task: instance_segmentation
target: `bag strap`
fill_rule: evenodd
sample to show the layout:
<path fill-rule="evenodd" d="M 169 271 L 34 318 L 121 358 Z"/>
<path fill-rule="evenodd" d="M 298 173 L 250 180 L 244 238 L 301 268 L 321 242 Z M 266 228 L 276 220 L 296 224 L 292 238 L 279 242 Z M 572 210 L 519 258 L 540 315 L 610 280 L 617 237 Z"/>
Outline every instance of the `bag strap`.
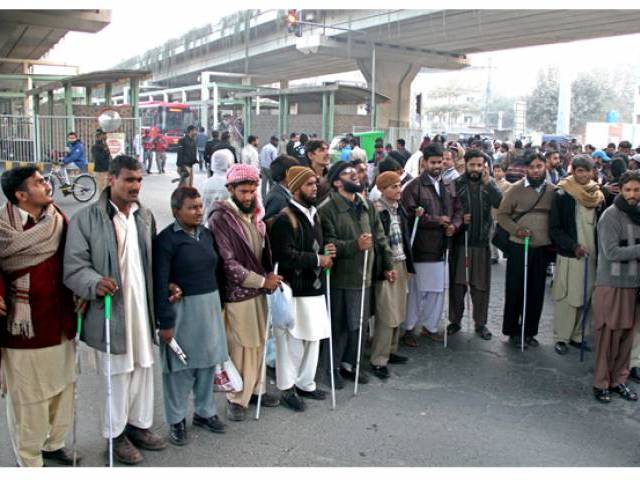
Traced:
<path fill-rule="evenodd" d="M 545 183 L 541 192 L 536 200 L 533 205 L 524 212 L 520 214 L 513 218 L 513 221 L 516 222 L 518 221 L 527 214 L 531 212 L 539 203 L 542 198 L 546 192 L 546 190 L 547 184 Z"/>

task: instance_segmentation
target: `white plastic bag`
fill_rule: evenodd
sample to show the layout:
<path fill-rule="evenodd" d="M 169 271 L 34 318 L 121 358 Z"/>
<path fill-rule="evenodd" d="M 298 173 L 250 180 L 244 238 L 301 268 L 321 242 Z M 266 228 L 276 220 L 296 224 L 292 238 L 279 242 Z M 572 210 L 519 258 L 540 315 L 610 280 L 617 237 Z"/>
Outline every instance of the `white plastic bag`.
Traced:
<path fill-rule="evenodd" d="M 289 329 L 293 327 L 295 323 L 295 315 L 293 301 L 292 289 L 285 283 L 283 281 L 273 294 L 269 295 L 269 303 L 272 325 L 276 328 Z"/>
<path fill-rule="evenodd" d="M 242 378 L 230 358 L 221 365 L 219 364 L 214 367 L 214 392 L 239 392 L 243 390 L 243 383 Z"/>

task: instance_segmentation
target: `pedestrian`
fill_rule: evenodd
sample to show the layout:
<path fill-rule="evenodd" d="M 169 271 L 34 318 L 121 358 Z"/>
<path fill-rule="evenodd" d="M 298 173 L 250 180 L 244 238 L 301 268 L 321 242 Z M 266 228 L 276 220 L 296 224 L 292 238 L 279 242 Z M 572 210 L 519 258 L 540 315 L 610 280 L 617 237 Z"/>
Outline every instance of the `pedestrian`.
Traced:
<path fill-rule="evenodd" d="M 382 379 L 390 377 L 387 364 L 402 364 L 407 362 L 408 358 L 398 354 L 399 328 L 405 316 L 409 273 L 415 273 L 412 262 L 410 240 L 411 234 L 408 216 L 399 202 L 402 192 L 401 176 L 396 171 L 385 171 L 376 178 L 376 186 L 381 193 L 381 197 L 373 203 L 379 215 L 392 256 L 394 278 L 386 279 L 382 270 L 382 255 L 376 255 L 374 274 L 375 288 L 375 318 L 371 348 L 370 365 L 374 375 Z"/>
<path fill-rule="evenodd" d="M 270 191 L 265 200 L 265 208 L 264 221 L 270 226 L 282 209 L 287 206 L 291 197 L 291 193 L 287 187 L 287 172 L 292 167 L 298 165 L 297 160 L 293 157 L 285 155 L 279 157 L 271 163 L 270 170 L 270 176 L 276 184 Z"/>
<path fill-rule="evenodd" d="M 406 187 L 413 178 L 411 175 L 404 171 L 403 167 L 395 160 L 389 157 L 381 162 L 378 167 L 378 176 L 387 171 L 392 171 L 399 175 L 401 180 L 401 185 L 402 191 Z M 369 193 L 369 200 L 374 202 L 382 197 L 381 192 L 377 189 L 377 181 Z"/>
<path fill-rule="evenodd" d="M 203 171 L 204 155 L 208 138 L 204 128 L 205 127 L 199 126 L 195 141 L 196 143 L 197 153 L 200 173 Z"/>
<path fill-rule="evenodd" d="M 88 163 L 86 158 L 84 145 L 75 132 L 69 132 L 67 136 L 67 140 L 65 156 L 63 158 L 61 171 L 64 177 L 64 183 L 61 188 L 64 190 L 70 188 L 70 184 L 67 167 L 74 167 L 81 171 L 85 171 Z"/>
<path fill-rule="evenodd" d="M 203 221 L 206 226 L 207 220 L 216 201 L 226 200 L 230 196 L 226 186 L 227 182 L 227 174 L 228 170 L 233 163 L 233 154 L 228 150 L 224 149 L 215 152 L 212 156 L 211 164 L 213 175 L 206 180 L 202 187 L 202 197 L 204 209 L 204 216 Z"/>
<path fill-rule="evenodd" d="M 234 159 L 233 163 L 239 163 L 239 159 L 235 147 L 232 146 L 230 142 L 231 140 L 231 135 L 228 131 L 224 131 L 220 137 L 220 141 L 211 147 L 209 151 L 210 154 L 209 159 L 216 151 L 225 149 L 230 151 L 233 155 Z"/>
<path fill-rule="evenodd" d="M 554 326 L 555 351 L 562 356 L 568 353 L 568 344 L 580 349 L 582 340 L 582 320 L 584 311 L 589 305 L 596 273 L 596 228 L 598 219 L 604 208 L 604 197 L 597 183 L 592 180 L 593 162 L 588 155 L 581 154 L 572 159 L 572 174 L 560 181 L 557 189 L 554 193 L 549 221 L 549 235 L 557 250 L 556 271 L 551 291 L 551 295 L 555 303 Z M 584 278 L 584 262 L 588 262 L 588 279 Z M 591 324 L 591 310 L 586 323 Z M 584 290 L 585 281 L 587 294 L 585 299 Z"/>
<path fill-rule="evenodd" d="M 150 129 L 144 129 L 142 139 L 143 157 L 146 173 L 150 175 L 153 159 L 153 138 L 150 134 Z"/>
<path fill-rule="evenodd" d="M 168 143 L 166 137 L 162 134 L 158 134 L 154 139 L 153 143 L 153 147 L 155 154 L 156 161 L 156 165 L 160 174 L 165 174 L 166 158 L 166 152 L 168 148 Z"/>
<path fill-rule="evenodd" d="M 248 164 L 260 169 L 259 152 L 258 148 L 259 146 L 259 137 L 253 135 L 249 135 L 247 139 L 247 145 L 242 149 L 241 154 L 241 163 Z"/>
<path fill-rule="evenodd" d="M 193 165 L 198 162 L 197 157 L 195 138 L 197 133 L 196 127 L 192 125 L 188 126 L 185 134 L 178 144 L 177 157 L 177 169 L 180 176 L 179 186 L 193 186 Z"/>
<path fill-rule="evenodd" d="M 272 272 L 271 248 L 265 225 L 261 218 L 261 206 L 258 200 L 257 190 L 259 182 L 259 171 L 250 165 L 234 164 L 227 173 L 227 184 L 230 195 L 229 199 L 215 203 L 208 221 L 208 227 L 214 234 L 217 249 L 224 273 L 224 285 L 219 285 L 225 305 L 224 318 L 230 358 L 242 377 L 243 385 L 242 391 L 227 394 L 227 419 L 233 421 L 244 421 L 249 402 L 256 403 L 260 390 L 265 391 L 261 381 L 263 351 L 267 322 L 267 305 L 266 294 L 272 293 L 278 286 L 282 278 Z M 264 393 L 261 400 L 262 407 L 274 407 L 279 405 L 279 399 L 273 395 Z"/>
<path fill-rule="evenodd" d="M 499 163 L 495 163 L 493 169 L 494 179 L 503 196 L 506 191 L 513 185 L 505 179 L 505 169 L 503 165 Z M 492 242 L 490 246 L 491 250 L 492 264 L 498 264 L 500 257 L 500 251 Z M 493 238 L 497 221 L 497 208 L 491 208 L 492 222 L 492 229 L 490 238 Z"/>
<path fill-rule="evenodd" d="M 490 245 L 493 220 L 491 214 L 491 208 L 498 208 L 502 199 L 502 193 L 489 174 L 489 167 L 481 150 L 470 149 L 465 152 L 466 173 L 453 182 L 453 189 L 463 208 L 464 229 L 453 240 L 454 245 L 450 259 L 450 286 L 448 335 L 452 335 L 460 331 L 465 309 L 465 296 L 470 295 L 473 306 L 473 318 L 476 334 L 485 340 L 491 340 L 492 334 L 487 326 L 491 283 L 491 258 Z"/>
<path fill-rule="evenodd" d="M 606 403 L 611 402 L 611 392 L 618 393 L 624 400 L 637 401 L 638 396 L 626 383 L 629 373 L 631 353 L 640 318 L 640 307 L 638 303 L 638 294 L 640 286 L 640 278 L 638 274 L 638 264 L 640 260 L 640 216 L 637 208 L 640 201 L 640 172 L 630 171 L 620 177 L 621 192 L 616 198 L 613 205 L 607 208 L 600 218 L 597 228 L 598 248 L 597 272 L 593 296 L 593 311 L 596 347 L 593 393 L 598 401 Z"/>
<path fill-rule="evenodd" d="M 211 130 L 211 138 L 206 142 L 205 146 L 204 157 L 205 167 L 207 171 L 207 175 L 210 176 L 212 175 L 211 170 L 211 160 L 213 152 L 214 147 L 220 142 L 220 132 L 216 130 Z"/>
<path fill-rule="evenodd" d="M 311 140 L 306 146 L 305 151 L 306 163 L 302 164 L 312 169 L 318 178 L 317 204 L 320 206 L 328 197 L 331 191 L 331 187 L 328 180 L 328 174 L 330 163 L 329 146 L 325 140 Z"/>
<path fill-rule="evenodd" d="M 433 142 L 424 149 L 421 164 L 422 174 L 405 188 L 400 201 L 408 214 L 410 225 L 414 223 L 416 216 L 420 217 L 417 233 L 412 248 L 412 256 L 416 273 L 410 277 L 407 310 L 404 325 L 405 334 L 401 337 L 406 346 L 417 347 L 417 342 L 414 332 L 415 326 L 423 326 L 420 334 L 436 342 L 441 342 L 445 339 L 438 331 L 444 304 L 444 286 L 446 277 L 445 264 L 445 254 L 449 247 L 450 239 L 462 226 L 462 210 L 457 199 L 453 196 L 441 178 L 443 151 L 441 143 Z"/>
<path fill-rule="evenodd" d="M 547 170 L 546 177 L 546 181 L 551 184 L 556 185 L 562 178 L 566 177 L 567 173 L 563 168 L 561 163 L 560 154 L 555 150 L 549 150 L 545 152 L 546 166 Z"/>
<path fill-rule="evenodd" d="M 295 158 L 295 148 L 297 145 L 299 140 L 299 136 L 296 132 L 292 132 L 290 135 L 289 140 L 286 144 L 286 154 L 290 156 Z"/>
<path fill-rule="evenodd" d="M 273 181 L 270 176 L 270 168 L 271 164 L 278 156 L 278 145 L 279 141 L 277 136 L 271 136 L 269 143 L 265 144 L 261 150 L 259 156 L 261 176 L 261 197 L 266 198 L 269 191 L 273 186 Z"/>
<path fill-rule="evenodd" d="M 306 144 L 309 142 L 309 138 L 307 134 L 303 133 L 299 135 L 299 143 L 294 147 L 294 151 L 295 155 L 294 156 L 300 164 L 306 158 L 305 155 Z"/>
<path fill-rule="evenodd" d="M 17 464 L 22 467 L 43 467 L 43 457 L 70 466 L 73 462 L 73 454 L 65 445 L 65 439 L 72 426 L 74 411 L 74 387 L 76 379 L 73 338 L 76 332 L 72 294 L 62 283 L 63 256 L 68 221 L 59 208 L 52 202 L 50 186 L 34 165 L 4 171 L 1 178 L 2 189 L 7 201 L 0 209 L 0 359 L 0 376 L 4 378 L 2 391 L 6 393 L 7 423 L 10 438 Z"/>
<path fill-rule="evenodd" d="M 101 193 L 107 185 L 108 181 L 109 164 L 111 160 L 111 154 L 106 142 L 107 134 L 100 128 L 96 130 L 96 140 L 91 150 L 91 155 L 94 162 L 94 169 L 98 192 Z"/>
<path fill-rule="evenodd" d="M 79 211 L 71 220 L 65 249 L 64 266 L 64 283 L 79 297 L 88 302 L 81 338 L 95 353 L 99 374 L 107 376 L 107 363 L 111 362 L 112 404 L 113 418 L 111 431 L 109 431 L 108 407 L 104 408 L 102 432 L 105 439 L 113 439 L 114 458 L 125 464 L 137 464 L 144 460 L 138 448 L 149 450 L 163 450 L 167 442 L 152 431 L 154 405 L 153 346 L 155 339 L 155 323 L 153 297 L 152 256 L 152 242 L 156 233 L 154 215 L 138 201 L 143 177 L 144 166 L 134 158 L 120 154 L 112 160 L 109 174 L 109 186 L 103 191 L 98 200 Z M 106 355 L 104 298 L 107 294 L 113 297 L 110 328 L 111 354 L 110 359 Z"/>
<path fill-rule="evenodd" d="M 203 202 L 196 188 L 190 187 L 180 187 L 174 191 L 171 197 L 171 208 L 175 220 L 159 234 L 154 244 L 154 294 L 157 322 L 159 330 L 164 400 L 166 419 L 170 429 L 169 440 L 175 445 L 182 446 L 188 443 L 186 420 L 187 407 L 190 394 L 194 396 L 194 412 L 192 424 L 216 433 L 224 433 L 225 427 L 217 414 L 213 393 L 214 369 L 216 365 L 222 365 L 229 357 L 216 275 L 219 259 L 214 244 L 212 233 L 202 225 L 203 213 Z M 178 303 L 171 304 L 169 283 L 175 283 L 182 291 L 182 298 Z M 175 340 L 187 357 L 187 365 L 181 363 L 168 345 Z"/>
<path fill-rule="evenodd" d="M 331 166 L 328 177 L 333 190 L 328 199 L 320 208 L 320 215 L 325 243 L 336 245 L 336 256 L 333 261 L 334 265 L 331 274 L 331 320 L 332 324 L 334 365 L 342 377 L 354 381 L 356 377 L 356 367 L 360 360 L 357 355 L 360 350 L 358 342 L 361 317 L 368 320 L 369 316 L 373 267 L 376 260 L 374 245 L 379 253 L 384 277 L 389 280 L 396 278 L 393 270 L 392 255 L 378 214 L 372 204 L 361 195 L 365 187 L 359 182 L 357 170 L 348 163 L 340 161 Z M 324 343 L 323 353 L 327 382 L 330 377 L 328 344 Z M 334 375 L 336 390 L 344 387 L 339 375 Z M 360 372 L 359 383 L 368 383 L 368 377 L 364 372 Z M 364 265 L 365 251 L 369 251 L 367 265 Z M 360 309 L 364 293 L 364 313 Z M 366 327 L 361 338 L 367 338 Z M 363 275 L 367 276 L 363 291 Z"/>
<path fill-rule="evenodd" d="M 361 160 L 365 165 L 368 161 L 366 151 L 360 147 L 360 137 L 353 137 L 350 139 L 350 143 L 352 150 L 351 156 L 353 160 Z"/>
<path fill-rule="evenodd" d="M 454 152 L 448 148 L 443 151 L 443 157 L 442 166 L 443 170 L 442 174 L 442 178 L 445 184 L 450 184 L 454 182 L 460 175 L 456 168 L 456 165 L 454 161 Z"/>
<path fill-rule="evenodd" d="M 532 347 L 538 347 L 538 342 L 535 338 L 538 332 L 538 326 L 544 301 L 544 293 L 546 281 L 546 272 L 549 261 L 549 253 L 548 248 L 551 243 L 549 236 L 549 214 L 555 186 L 546 182 L 546 165 L 544 155 L 532 152 L 525 160 L 527 174 L 525 178 L 517 182 L 505 193 L 499 208 L 497 218 L 499 225 L 509 233 L 509 245 L 506 253 L 507 259 L 505 300 L 502 333 L 510 337 L 512 344 L 519 348 L 521 344 L 521 315 L 523 311 L 524 294 L 523 287 L 525 270 L 524 265 L 525 259 L 524 238 L 529 238 L 525 340 L 525 344 Z"/>
<path fill-rule="evenodd" d="M 276 218 L 270 231 L 274 260 L 279 266 L 278 272 L 291 287 L 293 295 L 294 324 L 288 328 L 274 327 L 276 354 L 276 377 L 282 403 L 295 411 L 304 411 L 304 399 L 325 400 L 326 392 L 317 388 L 315 379 L 321 340 L 330 337 L 330 325 L 324 298 L 326 286 L 323 269 L 330 269 L 333 265 L 332 258 L 335 254 L 335 246 L 330 244 L 323 247 L 322 228 L 315 205 L 317 201 L 317 176 L 309 167 L 293 166 L 287 171 L 287 181 L 292 197 Z"/>
<path fill-rule="evenodd" d="M 400 138 L 396 141 L 396 149 L 395 151 L 399 153 L 403 160 L 404 161 L 400 162 L 403 167 L 404 167 L 406 163 L 411 156 L 412 155 L 410 151 L 406 149 L 406 143 L 404 139 Z"/>

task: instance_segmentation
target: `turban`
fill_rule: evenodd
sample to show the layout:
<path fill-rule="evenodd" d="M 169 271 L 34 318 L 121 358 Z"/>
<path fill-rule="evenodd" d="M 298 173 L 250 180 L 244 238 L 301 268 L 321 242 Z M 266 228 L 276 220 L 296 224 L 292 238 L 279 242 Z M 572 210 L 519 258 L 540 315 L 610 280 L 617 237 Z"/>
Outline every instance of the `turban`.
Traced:
<path fill-rule="evenodd" d="M 250 182 L 259 183 L 260 179 L 259 172 L 256 167 L 246 164 L 233 164 L 227 173 L 227 185 L 232 185 L 241 183 Z"/>
<path fill-rule="evenodd" d="M 395 184 L 401 182 L 400 176 L 396 172 L 392 171 L 386 171 L 381 174 L 379 174 L 376 180 L 376 185 L 379 191 L 381 192 L 386 188 Z"/>
<path fill-rule="evenodd" d="M 299 190 L 309 178 L 316 176 L 315 172 L 311 169 L 307 167 L 299 166 L 292 166 L 287 172 L 286 180 L 288 188 L 292 194 Z"/>

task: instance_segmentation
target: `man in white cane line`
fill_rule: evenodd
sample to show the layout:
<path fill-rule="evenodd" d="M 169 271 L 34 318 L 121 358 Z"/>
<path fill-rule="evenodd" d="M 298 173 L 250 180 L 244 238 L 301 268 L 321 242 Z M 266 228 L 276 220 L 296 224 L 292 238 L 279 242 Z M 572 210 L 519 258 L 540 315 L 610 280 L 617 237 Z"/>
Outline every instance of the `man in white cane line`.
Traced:
<path fill-rule="evenodd" d="M 95 350 L 99 373 L 106 375 L 106 362 L 111 361 L 112 387 L 112 427 L 110 432 L 106 405 L 102 433 L 106 439 L 113 438 L 114 459 L 126 464 L 137 464 L 144 460 L 138 448 L 149 450 L 163 450 L 167 442 L 152 431 L 154 399 L 153 359 L 153 345 L 155 341 L 152 264 L 152 242 L 156 233 L 155 220 L 151 211 L 141 205 L 138 199 L 143 177 L 143 165 L 134 158 L 122 155 L 112 160 L 109 173 L 109 184 L 97 201 L 81 210 L 71 219 L 64 257 L 64 283 L 79 297 L 88 301 L 81 339 Z M 112 295 L 111 327 L 111 359 L 106 355 L 104 295 Z"/>
<path fill-rule="evenodd" d="M 330 337 L 329 319 L 325 303 L 325 276 L 323 270 L 332 268 L 332 259 L 335 255 L 335 246 L 330 244 L 324 247 L 328 254 L 323 254 L 323 242 L 322 229 L 315 205 L 317 197 L 317 187 L 318 179 L 314 171 L 307 167 L 295 166 L 287 171 L 287 183 L 292 195 L 288 205 L 276 218 L 271 229 L 271 238 L 274 261 L 279 264 L 279 273 L 292 288 L 295 317 L 295 324 L 290 329 L 274 328 L 276 351 L 276 375 L 278 389 L 282 392 L 281 399 L 284 405 L 295 411 L 303 411 L 305 407 L 303 398 L 325 400 L 326 392 L 317 388 L 314 380 L 319 356 L 320 340 Z"/>

